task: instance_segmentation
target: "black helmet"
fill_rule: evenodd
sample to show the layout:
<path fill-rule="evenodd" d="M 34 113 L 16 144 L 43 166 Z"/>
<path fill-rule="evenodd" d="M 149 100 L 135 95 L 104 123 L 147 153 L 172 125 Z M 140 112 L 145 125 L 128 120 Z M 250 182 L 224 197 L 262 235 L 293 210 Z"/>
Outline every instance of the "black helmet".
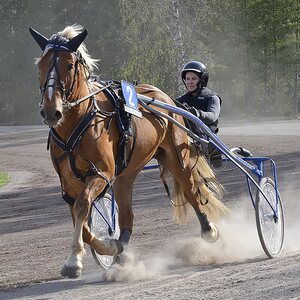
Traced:
<path fill-rule="evenodd" d="M 190 71 L 194 72 L 199 76 L 200 80 L 200 87 L 206 87 L 207 85 L 209 76 L 208 71 L 205 65 L 202 63 L 198 61 L 191 61 L 184 65 L 184 66 L 181 72 L 181 77 L 184 83 L 185 75 L 186 73 Z"/>

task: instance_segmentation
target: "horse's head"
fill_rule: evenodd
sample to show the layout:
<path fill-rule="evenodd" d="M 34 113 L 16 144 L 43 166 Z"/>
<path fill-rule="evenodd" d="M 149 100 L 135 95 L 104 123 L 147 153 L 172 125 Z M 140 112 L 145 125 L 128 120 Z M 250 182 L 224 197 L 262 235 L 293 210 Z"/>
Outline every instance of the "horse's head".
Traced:
<path fill-rule="evenodd" d="M 64 34 L 66 29 L 61 33 L 54 35 L 49 39 L 48 39 L 30 27 L 30 32 L 35 40 L 41 48 L 43 52 L 37 63 L 39 70 L 39 75 L 40 89 L 42 96 L 42 100 L 40 104 L 41 109 L 40 113 L 46 123 L 53 127 L 58 125 L 62 120 L 64 115 L 64 111 L 68 106 L 72 93 L 74 93 L 78 83 L 79 64 L 84 61 L 81 53 L 77 51 L 87 35 L 87 29 L 83 30 L 78 35 L 76 31 L 68 31 L 69 35 L 74 36 L 70 39 L 67 34 Z M 70 26 L 69 28 L 74 28 Z"/>

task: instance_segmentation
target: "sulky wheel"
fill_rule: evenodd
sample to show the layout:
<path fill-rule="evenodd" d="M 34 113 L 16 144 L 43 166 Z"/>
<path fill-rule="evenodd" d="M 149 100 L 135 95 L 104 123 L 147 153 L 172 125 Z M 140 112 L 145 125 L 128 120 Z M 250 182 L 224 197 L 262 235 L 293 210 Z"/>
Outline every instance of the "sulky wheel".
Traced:
<path fill-rule="evenodd" d="M 118 239 L 120 234 L 118 219 L 118 210 L 115 206 L 115 231 L 113 232 L 107 224 L 113 225 L 112 214 L 112 198 L 110 194 L 106 193 L 103 197 L 100 197 L 95 200 L 92 206 L 89 221 L 89 225 L 92 232 L 99 239 Z M 114 258 L 113 256 L 103 255 L 99 255 L 95 250 L 91 248 L 91 251 L 94 258 L 98 265 L 105 270 L 109 268 L 112 265 Z"/>
<path fill-rule="evenodd" d="M 279 256 L 282 250 L 284 237 L 284 222 L 283 209 L 280 194 L 278 196 L 277 219 L 273 211 L 273 208 L 276 212 L 276 191 L 274 182 L 270 178 L 266 177 L 261 179 L 260 183 L 260 187 L 266 196 L 270 204 L 267 201 L 259 190 L 257 191 L 255 204 L 255 208 L 256 222 L 259 238 L 264 251 L 269 258 L 273 258 Z"/>

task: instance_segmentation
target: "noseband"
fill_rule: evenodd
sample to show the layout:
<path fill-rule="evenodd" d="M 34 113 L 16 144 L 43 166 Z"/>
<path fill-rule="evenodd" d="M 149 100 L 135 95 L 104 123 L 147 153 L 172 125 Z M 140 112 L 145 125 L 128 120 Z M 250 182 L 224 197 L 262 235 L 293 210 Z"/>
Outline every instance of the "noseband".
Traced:
<path fill-rule="evenodd" d="M 42 98 L 41 102 L 39 104 L 40 108 L 43 104 L 43 100 L 45 93 L 47 87 L 52 87 L 54 91 L 55 89 L 60 91 L 62 95 L 62 105 L 64 109 L 66 108 L 70 109 L 68 100 L 74 89 L 77 73 L 78 75 L 79 67 L 78 69 L 79 62 L 82 62 L 80 58 L 73 52 L 71 52 L 76 58 L 75 65 L 75 69 L 73 78 L 72 82 L 68 91 L 67 92 L 65 88 L 65 84 L 60 78 L 59 71 L 57 66 L 58 56 L 58 52 L 63 50 L 59 49 L 61 50 L 52 50 L 54 51 L 54 55 L 53 55 L 51 68 L 49 69 L 47 77 L 44 83 L 40 88 L 40 91 Z M 53 68 L 56 72 L 56 77 L 51 77 L 51 75 Z M 49 80 L 53 80 L 53 84 L 49 84 Z"/>

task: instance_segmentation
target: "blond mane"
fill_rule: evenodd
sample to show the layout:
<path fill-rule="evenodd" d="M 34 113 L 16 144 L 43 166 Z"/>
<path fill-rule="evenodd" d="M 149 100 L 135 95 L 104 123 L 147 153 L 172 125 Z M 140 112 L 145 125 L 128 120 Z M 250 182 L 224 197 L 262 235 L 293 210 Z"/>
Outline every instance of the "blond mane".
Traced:
<path fill-rule="evenodd" d="M 83 59 L 90 74 L 94 72 L 95 67 L 96 69 L 98 68 L 97 63 L 98 59 L 93 59 L 88 52 L 88 51 L 84 43 L 82 43 L 77 50 L 77 51 Z M 81 25 L 77 24 L 73 24 L 73 25 L 65 27 L 62 31 L 58 32 L 57 35 L 60 35 L 70 40 L 71 39 L 79 34 L 84 29 Z"/>
<path fill-rule="evenodd" d="M 88 52 L 88 51 L 84 43 L 81 43 L 77 50 L 77 54 L 84 60 L 85 64 L 85 66 L 89 74 L 92 74 L 95 69 L 98 69 L 97 62 L 100 59 L 93 59 Z M 56 34 L 52 35 L 50 38 L 50 40 L 58 36 L 64 37 L 65 39 L 69 40 L 81 33 L 84 28 L 80 25 L 79 24 L 76 24 L 66 27 L 61 31 Z M 41 60 L 51 48 L 48 49 L 46 48 L 41 57 L 35 59 L 35 64 L 38 64 Z"/>

